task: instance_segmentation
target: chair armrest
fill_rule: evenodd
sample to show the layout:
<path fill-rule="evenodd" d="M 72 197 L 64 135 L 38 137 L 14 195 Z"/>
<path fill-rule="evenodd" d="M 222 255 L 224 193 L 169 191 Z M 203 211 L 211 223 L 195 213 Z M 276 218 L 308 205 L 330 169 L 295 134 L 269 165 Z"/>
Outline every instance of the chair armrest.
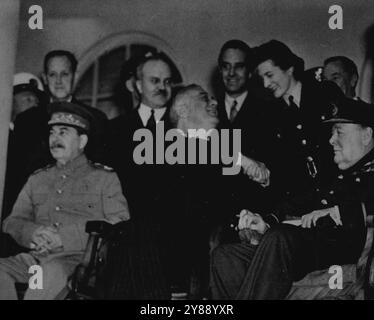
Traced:
<path fill-rule="evenodd" d="M 107 237 L 118 229 L 118 225 L 122 225 L 122 222 L 113 225 L 105 221 L 101 220 L 94 220 L 86 222 L 85 230 L 89 235 L 85 251 L 81 262 L 76 268 L 74 273 L 72 277 L 72 292 L 77 293 L 80 287 L 88 287 L 89 281 L 93 270 L 95 269 L 97 261 L 97 255 L 99 251 L 101 245 L 102 239 Z"/>
<path fill-rule="evenodd" d="M 102 235 L 107 233 L 113 225 L 105 221 L 101 220 L 92 220 L 94 221 L 89 221 L 86 223 L 85 230 L 86 233 L 90 234 L 94 233 L 95 234 Z"/>

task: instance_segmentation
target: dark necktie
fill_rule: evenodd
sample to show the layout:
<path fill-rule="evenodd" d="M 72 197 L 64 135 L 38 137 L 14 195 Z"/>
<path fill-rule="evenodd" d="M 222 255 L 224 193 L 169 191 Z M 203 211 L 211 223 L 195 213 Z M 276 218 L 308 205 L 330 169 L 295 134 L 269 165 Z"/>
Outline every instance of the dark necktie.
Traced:
<path fill-rule="evenodd" d="M 236 116 L 238 112 L 236 108 L 237 104 L 238 104 L 236 100 L 234 100 L 231 107 L 230 112 L 230 122 L 232 123 L 235 119 Z"/>
<path fill-rule="evenodd" d="M 290 102 L 289 106 L 292 111 L 298 111 L 299 109 L 295 102 L 294 103 L 294 98 L 291 94 L 291 96 L 289 96 L 289 104 Z"/>
<path fill-rule="evenodd" d="M 151 114 L 147 122 L 147 123 L 146 127 L 151 129 L 154 128 L 155 128 L 156 124 L 155 117 L 155 113 L 154 109 L 151 109 Z"/>

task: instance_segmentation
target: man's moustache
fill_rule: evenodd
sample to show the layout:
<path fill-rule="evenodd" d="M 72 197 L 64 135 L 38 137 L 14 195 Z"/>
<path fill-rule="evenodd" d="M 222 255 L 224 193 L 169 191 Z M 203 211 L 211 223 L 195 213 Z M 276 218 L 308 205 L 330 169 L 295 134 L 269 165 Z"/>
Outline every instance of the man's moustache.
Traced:
<path fill-rule="evenodd" d="M 65 148 L 65 146 L 63 144 L 59 143 L 55 143 L 51 145 L 50 148 L 50 149 L 59 148 Z"/>
<path fill-rule="evenodd" d="M 155 95 L 161 95 L 165 97 L 166 95 L 166 91 L 164 90 L 160 90 L 156 92 Z"/>

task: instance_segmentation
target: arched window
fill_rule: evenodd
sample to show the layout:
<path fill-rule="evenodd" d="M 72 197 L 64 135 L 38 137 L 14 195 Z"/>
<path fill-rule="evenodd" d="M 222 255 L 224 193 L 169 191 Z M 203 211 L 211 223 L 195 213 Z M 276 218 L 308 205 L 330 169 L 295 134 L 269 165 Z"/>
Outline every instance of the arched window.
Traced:
<path fill-rule="evenodd" d="M 76 98 L 86 104 L 90 105 L 99 109 L 106 113 L 109 119 L 111 119 L 126 111 L 126 102 L 121 99 L 125 84 L 120 83 L 119 79 L 121 68 L 124 62 L 133 56 L 143 55 L 149 52 L 156 53 L 162 53 L 166 55 L 170 61 L 175 77 L 177 83 L 182 83 L 182 75 L 177 66 L 173 52 L 167 44 L 162 40 L 152 35 L 140 33 L 126 33 L 112 36 L 96 44 L 90 49 L 79 59 L 78 76 L 74 94 Z"/>

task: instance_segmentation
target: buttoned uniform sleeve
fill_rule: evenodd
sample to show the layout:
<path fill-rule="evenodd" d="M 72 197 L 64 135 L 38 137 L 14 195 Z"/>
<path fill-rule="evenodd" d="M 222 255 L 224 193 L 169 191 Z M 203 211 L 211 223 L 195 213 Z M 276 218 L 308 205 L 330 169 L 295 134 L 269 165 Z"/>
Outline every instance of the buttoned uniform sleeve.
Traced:
<path fill-rule="evenodd" d="M 11 235 L 16 241 L 19 245 L 26 247 L 30 247 L 31 239 L 33 232 L 38 228 L 43 225 L 35 222 L 35 218 L 34 207 L 32 199 L 32 182 L 35 176 L 31 176 L 21 191 L 17 199 L 10 215 L 10 216 L 5 219 L 3 227 L 3 231 Z"/>
<path fill-rule="evenodd" d="M 127 201 L 123 194 L 120 182 L 116 173 L 112 172 L 106 172 L 105 177 L 102 183 L 102 191 L 101 195 L 103 219 L 113 224 L 123 221 L 128 220 L 130 217 Z M 90 220 L 100 220 L 96 218 L 88 219 L 85 222 L 75 223 L 65 226 L 63 226 L 58 230 L 61 237 L 64 251 L 77 250 L 84 250 L 88 239 L 88 235 L 85 231 L 86 222 Z"/>
<path fill-rule="evenodd" d="M 271 226 L 280 223 L 289 217 L 300 217 L 305 214 L 309 213 L 314 210 L 324 208 L 325 206 L 323 203 L 318 201 L 320 194 L 318 190 L 312 189 L 310 191 L 288 199 L 279 203 L 276 207 L 273 213 L 265 216 L 264 218 L 265 222 Z"/>
<path fill-rule="evenodd" d="M 102 195 L 103 207 L 105 218 L 112 224 L 131 219 L 127 201 L 123 193 L 122 189 L 121 184 L 117 175 L 115 172 L 111 172 L 108 176 L 108 178 L 104 187 Z"/>
<path fill-rule="evenodd" d="M 324 190 L 315 189 L 311 191 L 288 200 L 279 205 L 274 215 L 266 216 L 264 220 L 271 225 L 281 222 L 285 219 L 286 215 L 291 216 L 301 216 L 315 210 L 330 208 L 337 206 L 339 210 L 339 214 L 343 225 L 342 227 L 346 229 L 361 228 L 364 226 L 363 203 L 371 208 L 372 200 L 372 191 L 374 188 L 374 170 L 367 173 L 360 174 L 357 178 L 339 179 L 335 180 L 331 187 Z"/>

